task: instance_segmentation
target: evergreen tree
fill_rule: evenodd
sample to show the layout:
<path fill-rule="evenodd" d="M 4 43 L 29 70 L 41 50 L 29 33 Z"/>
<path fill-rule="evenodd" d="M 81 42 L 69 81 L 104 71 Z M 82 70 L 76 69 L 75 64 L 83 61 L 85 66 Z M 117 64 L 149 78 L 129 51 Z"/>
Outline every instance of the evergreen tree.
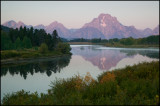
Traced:
<path fill-rule="evenodd" d="M 36 28 L 32 38 L 32 45 L 35 46 L 40 46 L 40 45 L 38 41 L 39 41 L 38 38 L 39 40 L 38 35 L 38 30 Z"/>
<path fill-rule="evenodd" d="M 1 32 L 1 50 L 6 50 L 13 49 L 13 47 L 12 42 L 10 38 L 7 34 L 8 33 L 6 33 L 2 31 Z"/>
<path fill-rule="evenodd" d="M 17 28 L 15 29 L 10 29 L 9 34 L 10 40 L 11 38 L 12 43 L 14 43 L 18 36 L 18 29 Z"/>
<path fill-rule="evenodd" d="M 28 31 L 27 37 L 31 40 L 32 46 L 33 44 L 33 33 L 34 31 L 32 26 Z"/>
<path fill-rule="evenodd" d="M 23 48 L 22 44 L 23 46 L 23 42 L 19 39 L 21 38 L 18 37 L 15 42 L 15 49 L 22 49 Z"/>
<path fill-rule="evenodd" d="M 57 45 L 60 40 L 60 39 L 58 35 L 56 30 L 55 29 L 52 33 L 53 41 L 54 48 L 56 48 Z"/>
<path fill-rule="evenodd" d="M 27 31 L 26 26 L 24 26 L 23 31 L 23 39 L 25 35 L 26 37 L 27 35 Z"/>
<path fill-rule="evenodd" d="M 23 40 L 23 37 L 24 35 L 22 26 L 20 26 L 19 32 L 19 36 L 20 40 Z"/>
<path fill-rule="evenodd" d="M 45 42 L 45 39 L 46 33 L 44 29 L 40 29 L 38 32 L 38 37 L 39 35 L 38 39 L 39 45 Z"/>
<path fill-rule="evenodd" d="M 23 47 L 26 48 L 32 48 L 31 40 L 27 37 L 25 36 L 23 40 Z"/>
<path fill-rule="evenodd" d="M 45 37 L 45 42 L 47 45 L 49 50 L 52 51 L 54 46 L 53 41 L 53 40 L 50 34 L 47 34 Z"/>

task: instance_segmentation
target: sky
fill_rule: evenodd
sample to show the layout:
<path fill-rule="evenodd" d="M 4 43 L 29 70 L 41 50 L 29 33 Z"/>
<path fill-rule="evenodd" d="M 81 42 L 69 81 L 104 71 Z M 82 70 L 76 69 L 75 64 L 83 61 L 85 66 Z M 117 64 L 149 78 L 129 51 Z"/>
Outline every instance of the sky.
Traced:
<path fill-rule="evenodd" d="M 109 14 L 114 17 L 117 17 L 117 20 L 122 24 L 126 26 L 134 26 L 138 29 L 142 29 L 149 28 L 153 29 L 154 28 L 159 24 L 159 1 L 1 1 L 1 24 L 2 24 L 10 20 L 14 20 L 16 22 L 21 21 L 25 23 L 27 25 L 33 25 L 33 26 L 37 25 L 42 24 L 46 26 L 55 21 L 57 21 L 62 24 L 66 27 L 70 29 L 71 28 L 81 28 L 85 23 L 89 23 L 94 19 L 92 18 L 96 18 L 102 13 Z"/>

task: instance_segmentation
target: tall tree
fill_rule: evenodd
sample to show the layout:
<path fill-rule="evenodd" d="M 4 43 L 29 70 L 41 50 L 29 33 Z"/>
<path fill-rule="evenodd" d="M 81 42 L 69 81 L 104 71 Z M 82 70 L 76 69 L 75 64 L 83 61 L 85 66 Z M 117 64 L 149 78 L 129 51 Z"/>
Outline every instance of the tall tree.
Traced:
<path fill-rule="evenodd" d="M 39 42 L 39 45 L 45 42 L 45 36 L 47 35 L 44 29 L 40 29 L 38 32 L 39 36 L 38 34 L 39 38 L 38 36 L 39 40 L 38 38 Z"/>
<path fill-rule="evenodd" d="M 40 46 L 38 42 L 38 30 L 36 28 L 32 37 L 32 41 L 30 42 L 32 42 L 32 46 Z"/>
<path fill-rule="evenodd" d="M 52 33 L 53 40 L 54 48 L 55 48 L 60 40 L 60 39 L 56 30 L 55 29 Z"/>
<path fill-rule="evenodd" d="M 23 40 L 24 35 L 23 31 L 24 33 L 22 26 L 20 26 L 19 32 L 19 36 L 20 40 Z"/>
<path fill-rule="evenodd" d="M 6 33 L 2 31 L 1 32 L 1 50 L 7 50 L 12 49 L 12 45 L 13 47 L 12 42 L 10 38 L 7 34 L 8 33 Z"/>
<path fill-rule="evenodd" d="M 52 47 L 54 47 L 53 40 L 50 34 L 47 34 L 45 37 L 45 42 L 47 45 L 49 50 L 51 51 L 55 48 Z"/>
<path fill-rule="evenodd" d="M 32 48 L 31 40 L 27 37 L 25 36 L 23 40 L 23 47 L 26 48 Z"/>
<path fill-rule="evenodd" d="M 10 29 L 9 34 L 10 40 L 11 38 L 12 43 L 14 43 L 18 36 L 18 29 Z"/>
<path fill-rule="evenodd" d="M 32 43 L 33 37 L 33 31 L 34 33 L 33 27 L 31 27 L 28 32 L 27 37 L 28 35 L 28 39 L 29 37 Z"/>
<path fill-rule="evenodd" d="M 19 39 L 21 38 L 18 37 L 15 42 L 15 49 L 22 49 L 23 48 L 22 44 L 23 46 L 23 42 Z"/>

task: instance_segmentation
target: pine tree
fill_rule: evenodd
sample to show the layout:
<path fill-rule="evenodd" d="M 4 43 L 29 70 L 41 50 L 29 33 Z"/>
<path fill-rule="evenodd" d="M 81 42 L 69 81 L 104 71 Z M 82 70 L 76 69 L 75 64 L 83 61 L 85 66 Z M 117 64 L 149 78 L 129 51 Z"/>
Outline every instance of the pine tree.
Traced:
<path fill-rule="evenodd" d="M 25 36 L 23 40 L 23 47 L 26 48 L 32 48 L 31 40 L 27 37 Z"/>
<path fill-rule="evenodd" d="M 23 43 L 20 39 L 19 37 L 18 37 L 15 42 L 15 49 L 22 49 L 23 47 Z"/>

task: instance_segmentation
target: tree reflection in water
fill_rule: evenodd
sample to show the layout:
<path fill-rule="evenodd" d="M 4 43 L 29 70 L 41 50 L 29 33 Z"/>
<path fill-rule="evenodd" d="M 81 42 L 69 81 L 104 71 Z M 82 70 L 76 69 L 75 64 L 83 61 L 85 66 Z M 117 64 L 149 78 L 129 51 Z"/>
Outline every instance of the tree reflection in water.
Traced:
<path fill-rule="evenodd" d="M 127 56 L 130 56 L 138 54 L 149 57 L 150 58 L 160 59 L 159 58 L 159 51 L 143 50 L 120 50 L 120 52 L 126 53 Z"/>
<path fill-rule="evenodd" d="M 23 76 L 24 79 L 26 79 L 29 72 L 32 75 L 34 75 L 34 73 L 38 73 L 38 72 L 42 73 L 46 73 L 48 77 L 52 75 L 52 72 L 56 73 L 59 72 L 60 74 L 61 69 L 67 66 L 68 66 L 69 62 L 70 62 L 71 56 L 67 56 L 65 57 L 60 57 L 48 60 L 49 61 L 44 60 L 46 61 L 37 62 L 33 62 L 13 65 L 2 66 L 1 69 L 1 77 L 6 75 L 8 72 L 13 76 L 15 74 L 21 74 L 19 75 Z"/>

